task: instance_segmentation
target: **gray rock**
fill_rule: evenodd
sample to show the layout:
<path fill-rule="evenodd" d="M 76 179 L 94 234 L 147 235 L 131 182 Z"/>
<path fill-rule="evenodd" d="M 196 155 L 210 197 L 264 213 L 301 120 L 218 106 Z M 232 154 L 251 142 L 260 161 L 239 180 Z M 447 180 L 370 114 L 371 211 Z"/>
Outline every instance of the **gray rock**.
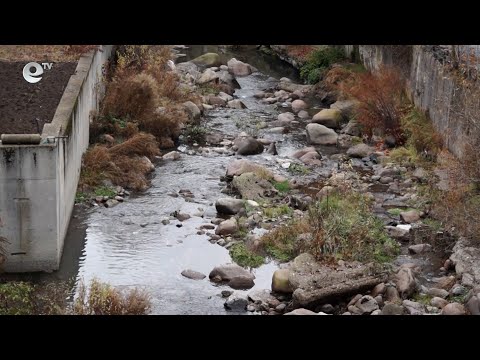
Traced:
<path fill-rule="evenodd" d="M 319 124 L 311 123 L 306 126 L 307 140 L 310 144 L 327 145 L 336 145 L 338 136 L 335 131 L 324 126 Z"/>
<path fill-rule="evenodd" d="M 413 271 L 409 268 L 401 267 L 396 275 L 396 287 L 401 297 L 404 298 L 410 297 L 415 291 L 416 287 L 415 277 Z"/>
<path fill-rule="evenodd" d="M 416 210 L 413 209 L 408 211 L 402 212 L 400 213 L 400 217 L 403 222 L 408 223 L 412 223 L 416 222 L 420 220 L 420 212 Z"/>
<path fill-rule="evenodd" d="M 254 97 L 258 99 L 265 98 L 266 93 L 263 91 L 258 91 L 254 93 Z"/>
<path fill-rule="evenodd" d="M 286 307 L 286 304 L 282 303 L 278 305 L 275 309 L 276 311 L 281 313 L 282 311 L 283 313 Z"/>
<path fill-rule="evenodd" d="M 302 110 L 298 112 L 297 116 L 302 119 L 308 119 L 310 116 L 308 112 L 304 110 Z"/>
<path fill-rule="evenodd" d="M 201 112 L 197 105 L 191 101 L 188 101 L 183 103 L 184 106 L 189 115 L 192 120 L 199 120 L 201 115 Z"/>
<path fill-rule="evenodd" d="M 425 307 L 423 304 L 416 302 L 408 300 L 404 300 L 402 304 L 410 315 L 423 315 L 426 311 Z"/>
<path fill-rule="evenodd" d="M 427 180 L 428 176 L 428 172 L 424 169 L 420 167 L 419 167 L 413 172 L 412 177 L 416 179 L 421 182 L 425 182 Z"/>
<path fill-rule="evenodd" d="M 197 280 L 201 280 L 205 278 L 207 276 L 197 271 L 192 270 L 190 269 L 186 269 L 181 272 L 181 275 L 190 279 Z"/>
<path fill-rule="evenodd" d="M 184 221 L 190 219 L 191 216 L 189 214 L 183 213 L 178 213 L 176 216 L 176 217 L 178 220 L 183 222 Z"/>
<path fill-rule="evenodd" d="M 299 159 L 306 154 L 312 152 L 316 152 L 316 151 L 315 147 L 308 147 L 301 149 L 294 152 L 291 156 L 292 157 L 296 159 Z"/>
<path fill-rule="evenodd" d="M 218 235 L 222 236 L 234 234 L 238 231 L 238 226 L 237 222 L 235 218 L 231 218 L 231 219 L 226 220 L 219 224 L 215 231 L 215 234 Z"/>
<path fill-rule="evenodd" d="M 254 286 L 254 282 L 255 276 L 246 270 L 239 266 L 235 264 L 227 264 L 215 267 L 209 274 L 209 278 L 213 281 L 217 279 L 222 282 L 226 282 L 231 287 L 235 289 L 246 289 L 250 288 Z"/>
<path fill-rule="evenodd" d="M 379 179 L 380 184 L 381 183 L 384 184 L 388 184 L 392 182 L 393 182 L 393 178 L 392 177 L 384 176 Z"/>
<path fill-rule="evenodd" d="M 471 315 L 480 315 L 480 294 L 475 295 L 477 296 L 472 296 L 466 304 L 466 308 Z"/>
<path fill-rule="evenodd" d="M 434 306 L 438 308 L 443 309 L 448 303 L 448 301 L 443 298 L 439 297 L 433 297 L 430 302 L 432 306 Z"/>
<path fill-rule="evenodd" d="M 363 314 L 370 313 L 378 309 L 379 308 L 377 303 L 374 298 L 368 295 L 365 295 L 357 301 L 355 305 L 362 313 Z"/>
<path fill-rule="evenodd" d="M 198 84 L 203 84 L 216 80 L 218 77 L 217 73 L 210 69 L 206 69 L 197 81 Z"/>
<path fill-rule="evenodd" d="M 354 305 L 351 305 L 347 307 L 348 311 L 349 312 L 353 315 L 361 315 L 364 313 Z"/>
<path fill-rule="evenodd" d="M 414 254 L 419 254 L 431 251 L 432 247 L 430 244 L 415 244 L 417 245 L 412 245 L 408 247 L 408 249 L 409 253 Z"/>
<path fill-rule="evenodd" d="M 358 121 L 351 119 L 348 123 L 342 130 L 342 133 L 352 136 L 359 137 L 361 136 L 361 126 L 358 122 Z"/>
<path fill-rule="evenodd" d="M 462 275 L 461 284 L 468 287 L 472 287 L 475 285 L 475 281 L 474 276 L 468 273 L 463 273 Z"/>
<path fill-rule="evenodd" d="M 384 305 L 383 297 L 382 295 L 378 295 L 374 297 L 374 298 L 380 308 L 381 307 Z"/>
<path fill-rule="evenodd" d="M 368 156 L 373 153 L 375 149 L 365 144 L 359 144 L 353 146 L 347 150 L 347 154 L 351 157 L 358 158 L 363 158 Z"/>
<path fill-rule="evenodd" d="M 242 311 L 246 311 L 247 309 L 248 301 L 245 295 L 238 293 L 234 292 L 226 301 L 223 306 L 228 310 L 241 312 Z"/>
<path fill-rule="evenodd" d="M 244 207 L 244 201 L 240 199 L 228 198 L 221 198 L 216 201 L 215 205 L 217 212 L 221 214 L 234 215 L 241 211 Z"/>
<path fill-rule="evenodd" d="M 318 315 L 318 314 L 310 310 L 302 308 L 299 308 L 284 314 L 285 315 Z"/>
<path fill-rule="evenodd" d="M 252 162 L 244 159 L 235 160 L 228 164 L 227 168 L 226 177 L 238 176 L 244 173 L 252 172 L 257 173 L 255 172 L 260 172 L 268 177 L 273 177 L 272 172 L 266 168 L 262 166 Z"/>
<path fill-rule="evenodd" d="M 196 65 L 210 67 L 219 66 L 221 65 L 221 61 L 220 56 L 216 53 L 206 53 L 192 60 L 191 62 Z M 178 65 L 181 65 L 179 63 L 177 66 L 178 69 Z"/>
<path fill-rule="evenodd" d="M 358 101 L 352 100 L 340 100 L 330 105 L 330 108 L 339 110 L 344 118 L 347 119 L 351 117 L 354 113 L 356 108 L 359 104 Z"/>
<path fill-rule="evenodd" d="M 393 238 L 400 240 L 408 240 L 410 231 L 411 230 L 396 226 L 386 226 L 385 228 L 388 234 Z"/>
<path fill-rule="evenodd" d="M 279 269 L 274 272 L 274 273 L 272 277 L 272 291 L 280 293 L 291 293 L 294 291 L 293 290 L 289 281 L 289 270 L 287 269 Z"/>
<path fill-rule="evenodd" d="M 347 312 L 342 313 L 342 315 L 353 315 L 351 313 L 347 311 Z"/>
<path fill-rule="evenodd" d="M 252 73 L 252 69 L 250 65 L 238 60 L 234 58 L 231 58 L 227 63 L 228 68 L 231 73 L 235 76 L 247 76 L 251 74 Z"/>
<path fill-rule="evenodd" d="M 429 295 L 433 297 L 438 297 L 444 299 L 448 298 L 449 292 L 443 289 L 434 288 L 430 288 L 427 293 Z"/>
<path fill-rule="evenodd" d="M 480 284 L 480 248 L 474 244 L 471 244 L 466 238 L 460 238 L 454 246 L 452 256 L 451 254 L 450 259 L 455 265 L 455 270 L 458 275 L 462 276 L 462 285 L 472 287 Z"/>
<path fill-rule="evenodd" d="M 461 296 L 465 294 L 466 294 L 467 290 L 465 287 L 459 284 L 457 284 L 452 287 L 451 292 L 453 296 Z"/>
<path fill-rule="evenodd" d="M 362 295 L 360 294 L 355 295 L 352 299 L 351 299 L 347 305 L 347 307 L 348 307 L 355 304 L 358 300 L 362 298 Z"/>
<path fill-rule="evenodd" d="M 211 105 L 221 106 L 225 106 L 226 105 L 226 101 L 218 96 L 210 95 L 208 98 L 208 103 Z"/>
<path fill-rule="evenodd" d="M 278 152 L 277 151 L 275 142 L 274 142 L 270 144 L 268 149 L 267 152 L 269 154 L 274 155 L 278 155 Z"/>
<path fill-rule="evenodd" d="M 243 199 L 255 200 L 259 201 L 265 198 L 273 197 L 277 192 L 271 183 L 258 175 L 254 173 L 246 173 L 234 178 L 232 182 L 232 186 L 235 190 L 239 192 Z"/>
<path fill-rule="evenodd" d="M 246 107 L 244 103 L 240 100 L 239 99 L 236 99 L 228 101 L 227 105 L 229 108 L 238 109 L 245 109 Z"/>
<path fill-rule="evenodd" d="M 308 106 L 303 100 L 297 99 L 292 102 L 292 110 L 296 113 L 297 113 L 302 110 L 306 110 L 308 107 Z"/>
<path fill-rule="evenodd" d="M 294 114 L 289 112 L 287 112 L 279 114 L 277 119 L 278 121 L 283 123 L 288 124 L 292 121 L 295 120 L 295 116 Z"/>
<path fill-rule="evenodd" d="M 335 309 L 331 304 L 325 304 L 321 306 L 320 310 L 325 313 L 329 314 L 333 314 Z"/>
<path fill-rule="evenodd" d="M 374 299 L 377 295 L 382 295 L 385 293 L 386 289 L 385 283 L 382 282 L 382 283 L 377 284 L 374 288 L 371 293 L 371 295 Z"/>
<path fill-rule="evenodd" d="M 250 304 L 248 305 L 247 306 L 247 311 L 250 312 L 254 312 L 256 311 L 256 307 L 254 305 Z"/>
<path fill-rule="evenodd" d="M 219 97 L 227 102 L 228 102 L 232 100 L 233 100 L 233 96 L 230 95 L 223 92 L 219 92 L 218 97 Z"/>
<path fill-rule="evenodd" d="M 466 313 L 465 308 L 462 304 L 458 303 L 449 303 L 443 308 L 441 314 L 444 315 L 465 315 Z"/>
<path fill-rule="evenodd" d="M 222 296 L 222 297 L 226 298 L 230 296 L 233 292 L 234 291 L 228 290 L 222 290 L 221 294 Z"/>
<path fill-rule="evenodd" d="M 237 154 L 238 155 L 250 155 L 259 154 L 263 152 L 264 151 L 264 147 L 262 143 L 252 137 L 239 137 L 241 138 L 237 138 L 234 142 L 234 145 L 238 147 Z"/>
<path fill-rule="evenodd" d="M 340 128 L 340 124 L 342 120 L 342 116 L 341 112 L 337 109 L 324 109 L 314 115 L 312 119 L 312 123 L 315 123 L 323 125 L 329 128 L 335 129 L 339 129 Z"/>
<path fill-rule="evenodd" d="M 119 204 L 119 201 L 114 199 L 110 199 L 105 202 L 105 206 L 108 208 L 111 208 Z"/>
<path fill-rule="evenodd" d="M 172 151 L 168 153 L 164 155 L 163 155 L 162 159 L 165 160 L 173 160 L 173 161 L 177 160 L 181 158 L 181 154 L 179 152 L 175 151 Z"/>
<path fill-rule="evenodd" d="M 400 305 L 398 305 L 394 303 L 386 303 L 382 310 L 382 315 L 403 315 L 404 313 L 404 307 Z"/>

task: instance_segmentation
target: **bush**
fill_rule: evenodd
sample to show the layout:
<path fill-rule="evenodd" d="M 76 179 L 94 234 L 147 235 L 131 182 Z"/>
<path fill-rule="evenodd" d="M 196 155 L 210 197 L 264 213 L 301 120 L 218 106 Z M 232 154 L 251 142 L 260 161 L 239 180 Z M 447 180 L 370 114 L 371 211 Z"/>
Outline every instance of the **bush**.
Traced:
<path fill-rule="evenodd" d="M 186 128 L 184 134 L 189 143 L 201 143 L 205 142 L 205 136 L 206 136 L 208 132 L 206 128 L 202 126 L 195 125 L 191 125 Z"/>
<path fill-rule="evenodd" d="M 303 80 L 311 84 L 314 84 L 321 80 L 326 70 L 334 63 L 344 59 L 345 57 L 344 51 L 340 48 L 328 46 L 314 51 L 309 54 L 307 60 L 306 64 L 301 67 L 300 71 L 300 75 Z"/>
<path fill-rule="evenodd" d="M 115 288 L 108 284 L 93 279 L 87 288 L 83 282 L 79 283 L 78 296 L 73 305 L 72 312 L 75 315 L 147 315 L 151 308 L 151 303 L 150 296 L 144 291 L 139 290 L 135 288 L 127 292 L 123 292 Z"/>
<path fill-rule="evenodd" d="M 366 134 L 372 136 L 375 129 L 380 129 L 384 134 L 394 136 L 398 144 L 404 143 L 404 137 L 401 126 L 401 121 L 403 113 L 404 95 L 404 82 L 398 71 L 394 68 L 383 67 L 376 73 L 360 73 L 355 75 L 354 81 L 344 83 L 341 88 L 344 93 L 355 98 L 360 102 L 356 114 L 356 118 L 363 127 Z"/>

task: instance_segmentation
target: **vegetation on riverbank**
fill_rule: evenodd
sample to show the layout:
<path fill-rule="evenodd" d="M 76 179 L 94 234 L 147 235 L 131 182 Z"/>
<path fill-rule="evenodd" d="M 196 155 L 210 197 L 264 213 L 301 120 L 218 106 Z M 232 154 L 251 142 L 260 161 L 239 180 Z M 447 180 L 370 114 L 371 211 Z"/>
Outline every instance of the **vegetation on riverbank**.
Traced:
<path fill-rule="evenodd" d="M 309 209 L 307 215 L 303 218 L 289 222 L 276 228 L 262 237 L 260 248 L 269 255 L 282 261 L 288 261 L 303 252 L 311 252 L 319 261 L 329 261 L 333 259 L 385 262 L 397 254 L 399 249 L 398 244 L 387 235 L 383 226 L 383 222 L 372 213 L 369 200 L 361 194 L 348 190 L 341 193 L 333 193 L 324 199 L 313 204 Z"/>

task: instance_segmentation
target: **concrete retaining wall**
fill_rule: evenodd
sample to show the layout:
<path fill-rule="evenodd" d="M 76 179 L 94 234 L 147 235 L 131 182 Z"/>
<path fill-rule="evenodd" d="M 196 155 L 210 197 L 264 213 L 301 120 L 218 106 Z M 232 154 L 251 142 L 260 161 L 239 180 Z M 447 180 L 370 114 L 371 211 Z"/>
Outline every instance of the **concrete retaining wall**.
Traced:
<path fill-rule="evenodd" d="M 81 57 L 78 63 L 75 74 L 71 76 L 51 123 L 45 124 L 42 134 L 42 141 L 40 145 L 0 145 L 0 237 L 4 237 L 8 242 L 5 247 L 7 258 L 2 268 L 8 272 L 50 271 L 58 269 L 62 253 L 64 240 L 73 208 L 81 167 L 81 158 L 88 146 L 90 113 L 97 109 L 104 92 L 103 83 L 103 68 L 113 52 L 113 45 L 103 45 L 97 50 Z"/>

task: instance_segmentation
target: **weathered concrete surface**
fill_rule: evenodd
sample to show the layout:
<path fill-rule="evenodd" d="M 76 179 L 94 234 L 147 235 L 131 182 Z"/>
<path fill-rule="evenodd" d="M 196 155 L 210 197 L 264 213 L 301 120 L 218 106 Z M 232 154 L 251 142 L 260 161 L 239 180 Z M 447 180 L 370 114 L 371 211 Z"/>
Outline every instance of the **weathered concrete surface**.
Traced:
<path fill-rule="evenodd" d="M 0 145 L 0 236 L 7 239 L 6 250 L 7 258 L 3 268 L 6 272 L 52 271 L 58 269 L 63 248 L 64 241 L 74 203 L 80 172 L 82 155 L 88 146 L 90 113 L 97 108 L 104 91 L 102 84 L 102 68 L 113 52 L 113 45 L 102 45 L 99 50 L 80 57 L 75 73 L 70 78 L 51 123 L 45 124 L 40 145 Z"/>

